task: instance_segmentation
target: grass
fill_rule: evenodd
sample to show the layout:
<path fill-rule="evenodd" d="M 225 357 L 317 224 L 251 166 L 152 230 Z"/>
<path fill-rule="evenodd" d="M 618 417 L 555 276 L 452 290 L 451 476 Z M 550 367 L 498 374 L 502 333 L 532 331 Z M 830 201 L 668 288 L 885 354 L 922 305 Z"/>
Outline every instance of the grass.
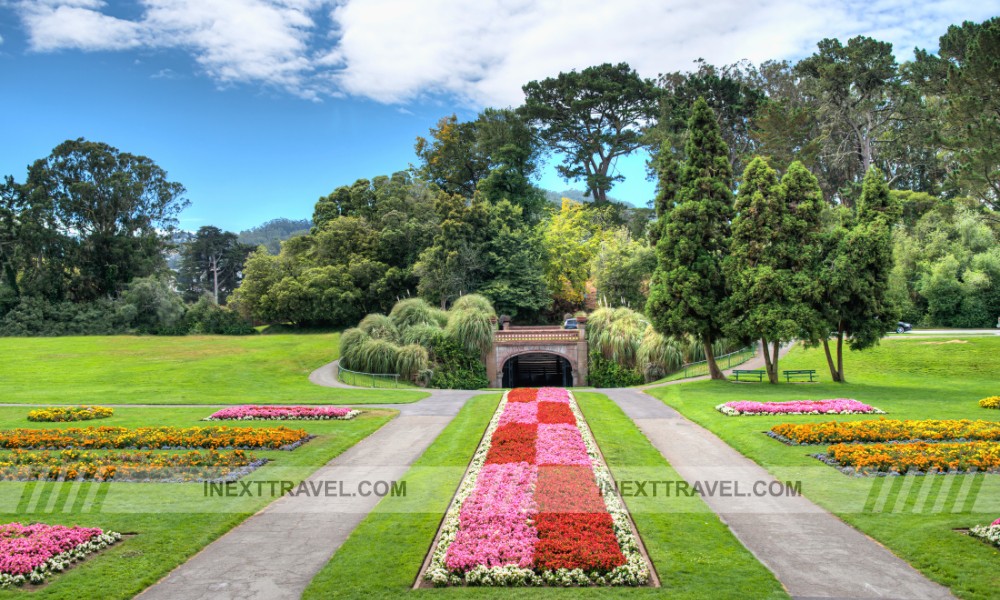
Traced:
<path fill-rule="evenodd" d="M 339 333 L 290 335 L 148 337 L 132 336 L 108 336 L 41 338 L 0 338 L 0 353 L 4 358 L 3 375 L 0 379 L 0 402 L 26 404 L 223 404 L 246 403 L 291 404 L 352 404 L 413 402 L 428 396 L 422 391 L 352 390 L 320 387 L 307 381 L 310 372 L 339 356 Z"/>
<path fill-rule="evenodd" d="M 7 482 L 0 484 L 0 522 L 38 522 L 95 527 L 131 534 L 125 540 L 65 572 L 49 578 L 49 583 L 35 590 L 31 585 L 0 591 L 0 598 L 31 598 L 35 600 L 97 598 L 112 600 L 129 598 L 154 583 L 212 541 L 275 499 L 270 495 L 247 497 L 206 497 L 202 483 L 33 483 Z M 252 451 L 255 455 L 274 459 L 242 480 L 290 480 L 296 483 L 388 422 L 396 411 L 372 409 L 350 421 L 241 421 L 238 426 L 267 427 L 278 425 L 304 429 L 318 436 L 294 451 Z M 157 425 L 184 426 L 207 425 L 198 421 L 213 412 L 207 408 L 119 408 L 111 418 L 100 420 L 100 425 L 133 427 Z M 0 429 L 23 427 L 49 427 L 86 426 L 81 424 L 27 422 L 25 407 L 0 407 Z"/>
<path fill-rule="evenodd" d="M 825 450 L 825 446 L 787 446 L 762 434 L 772 426 L 784 422 L 878 419 L 873 415 L 727 417 L 713 409 L 716 404 L 734 400 L 772 401 L 850 397 L 888 411 L 886 418 L 919 419 L 980 419 L 1000 421 L 1000 413 L 978 407 L 977 400 L 997 393 L 996 355 L 1000 354 L 1000 338 L 968 338 L 966 343 L 944 344 L 900 337 L 886 340 L 876 349 L 844 354 L 848 384 L 831 383 L 822 349 L 795 349 L 779 364 L 779 369 L 816 369 L 824 383 L 770 384 L 701 381 L 649 390 L 653 394 L 767 469 L 780 480 L 801 482 L 804 495 L 875 539 L 935 581 L 950 587 L 953 593 L 964 598 L 992 598 L 1000 588 L 999 551 L 956 531 L 1000 518 L 1000 476 L 989 475 L 871 478 L 851 478 L 809 456 Z"/>
<path fill-rule="evenodd" d="M 359 526 L 307 588 L 304 598 L 351 598 L 394 597 L 408 593 L 422 565 L 444 513 L 495 409 L 500 395 L 492 394 L 472 398 L 406 476 L 408 498 L 385 498 Z M 674 598 L 787 598 L 780 584 L 736 539 L 698 497 L 625 498 L 662 582 L 663 589 L 643 588 L 457 588 L 423 589 L 411 593 L 418 595 L 476 598 L 612 598 L 649 598 L 669 595 Z M 638 467 L 646 475 L 669 480 L 680 479 L 624 413 L 605 396 L 595 393 L 577 393 L 577 397 L 613 473 L 627 477 Z"/>

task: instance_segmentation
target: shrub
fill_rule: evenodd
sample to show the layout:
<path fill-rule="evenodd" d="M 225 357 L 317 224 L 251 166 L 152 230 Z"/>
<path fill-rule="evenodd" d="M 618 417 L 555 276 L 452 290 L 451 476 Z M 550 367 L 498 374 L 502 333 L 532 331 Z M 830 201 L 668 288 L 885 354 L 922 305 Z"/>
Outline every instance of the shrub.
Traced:
<path fill-rule="evenodd" d="M 437 316 L 434 311 L 436 310 L 421 298 L 410 298 L 397 302 L 391 310 L 389 317 L 399 331 L 404 331 L 411 327 L 419 325 L 438 325 Z"/>
<path fill-rule="evenodd" d="M 363 343 L 367 342 L 371 338 L 358 328 L 353 328 L 345 331 L 340 337 L 340 362 L 343 367 L 350 370 L 360 370 L 359 365 L 360 349 Z"/>
<path fill-rule="evenodd" d="M 625 387 L 642 384 L 644 380 L 644 375 L 634 368 L 629 368 L 607 359 L 596 353 L 591 353 L 588 370 L 588 382 L 595 387 L 604 388 Z"/>
<path fill-rule="evenodd" d="M 382 314 L 374 313 L 364 317 L 357 327 L 371 338 L 395 343 L 399 341 L 399 332 L 396 326 L 390 318 Z"/>
<path fill-rule="evenodd" d="M 637 351 L 637 365 L 646 377 L 647 381 L 654 381 L 680 368 L 683 364 L 683 352 L 681 347 L 672 339 L 657 333 L 652 327 L 648 326 Z"/>
<path fill-rule="evenodd" d="M 116 304 L 108 300 L 99 300 L 87 303 L 73 303 L 69 302 L 53 303 L 37 298 L 23 298 L 0 319 L 0 336 L 55 336 L 78 335 L 114 335 L 128 332 L 130 317 L 119 310 Z"/>
<path fill-rule="evenodd" d="M 462 345 L 467 349 L 482 354 L 492 348 L 496 326 L 491 322 L 489 313 L 468 309 L 454 310 L 450 313 L 446 332 L 453 340 Z"/>
<path fill-rule="evenodd" d="M 979 401 L 979 405 L 984 408 L 995 409 L 1000 409 L 1000 396 L 992 396 L 983 399 Z"/>
<path fill-rule="evenodd" d="M 251 323 L 238 313 L 226 307 L 217 305 L 207 297 L 202 297 L 193 305 L 189 308 L 184 318 L 185 329 L 188 333 L 195 334 L 240 335 L 256 334 L 256 330 Z"/>
<path fill-rule="evenodd" d="M 398 346 L 386 340 L 371 338 L 361 343 L 358 350 L 357 363 L 357 370 L 367 373 L 380 374 L 395 374 L 399 350 Z"/>
<path fill-rule="evenodd" d="M 402 377 L 408 380 L 414 380 L 419 373 L 428 368 L 429 359 L 427 350 L 422 346 L 415 344 L 410 344 L 400 348 L 397 355 L 396 372 Z"/>
<path fill-rule="evenodd" d="M 472 310 L 477 312 L 484 313 L 488 316 L 496 316 L 494 308 L 489 300 L 482 295 L 474 294 L 469 294 L 459 297 L 453 304 L 451 308 L 454 311 Z"/>
<path fill-rule="evenodd" d="M 485 366 L 482 362 L 478 353 L 470 350 L 441 331 L 434 339 L 431 346 L 432 356 L 435 366 L 429 382 L 430 387 L 446 389 L 478 389 L 488 386 Z"/>
<path fill-rule="evenodd" d="M 186 310 L 182 297 L 173 288 L 172 281 L 165 277 L 150 276 L 131 280 L 121 297 L 121 313 L 130 318 L 130 325 L 141 333 L 173 335 L 183 335 L 187 330 L 182 320 Z"/>

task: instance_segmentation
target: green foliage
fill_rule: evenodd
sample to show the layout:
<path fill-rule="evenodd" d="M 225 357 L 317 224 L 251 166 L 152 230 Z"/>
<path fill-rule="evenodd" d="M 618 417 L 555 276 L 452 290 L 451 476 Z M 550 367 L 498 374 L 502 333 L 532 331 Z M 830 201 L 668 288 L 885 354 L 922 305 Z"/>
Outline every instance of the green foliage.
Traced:
<path fill-rule="evenodd" d="M 588 384 L 598 388 L 610 388 L 625 387 L 642 384 L 645 376 L 634 367 L 628 367 L 611 360 L 605 358 L 601 355 L 592 353 L 588 365 Z"/>
<path fill-rule="evenodd" d="M 621 228 L 616 230 L 607 231 L 602 238 L 592 264 L 592 274 L 598 297 L 601 301 L 633 307 L 641 309 L 645 306 L 649 280 L 656 265 L 655 249 L 642 240 L 633 239 L 626 228 Z"/>
<path fill-rule="evenodd" d="M 0 336 L 7 337 L 91 335 L 114 335 L 128 332 L 130 323 L 127 315 L 122 313 L 116 303 L 106 300 L 81 303 L 63 302 L 53 303 L 40 298 L 27 297 L 22 299 L 7 312 L 0 321 Z"/>
<path fill-rule="evenodd" d="M 489 384 L 486 375 L 486 369 L 478 351 L 469 349 L 447 334 L 440 332 L 432 342 L 431 353 L 434 363 L 433 374 L 429 382 L 429 387 L 448 389 L 477 389 L 485 387 Z"/>
<path fill-rule="evenodd" d="M 655 381 L 680 368 L 684 363 L 684 355 L 682 347 L 673 339 L 659 334 L 652 326 L 648 326 L 637 351 L 637 365 L 647 381 Z"/>
<path fill-rule="evenodd" d="M 553 78 L 530 82 L 523 86 L 525 104 L 519 111 L 539 129 L 539 133 L 551 150 L 561 153 L 565 158 L 556 170 L 568 180 L 583 179 L 596 204 L 604 204 L 608 202 L 607 193 L 615 183 L 624 178 L 619 174 L 612 174 L 611 168 L 617 158 L 630 154 L 642 146 L 642 127 L 655 117 L 657 92 L 652 81 L 640 77 L 627 63 L 612 64 L 607 63 L 577 71 L 564 72 Z"/>
<path fill-rule="evenodd" d="M 443 329 L 434 323 L 433 325 L 414 325 L 404 330 L 402 334 L 402 342 L 405 344 L 418 344 L 426 348 L 430 348 L 434 339 Z"/>
<path fill-rule="evenodd" d="M 396 372 L 403 378 L 409 380 L 414 380 L 418 374 L 427 369 L 429 364 L 428 351 L 422 346 L 415 344 L 410 344 L 400 347 L 397 355 Z"/>
<path fill-rule="evenodd" d="M 292 237 L 308 234 L 313 224 L 310 219 L 300 219 L 296 220 L 284 218 L 278 218 L 266 222 L 262 224 L 240 232 L 238 236 L 239 243 L 255 248 L 263 245 L 271 255 L 279 255 L 281 242 Z"/>
<path fill-rule="evenodd" d="M 223 306 L 218 306 L 210 297 L 204 296 L 187 309 L 183 320 L 184 328 L 189 334 L 206 335 L 252 335 L 257 333 L 252 324 L 235 311 Z"/>
<path fill-rule="evenodd" d="M 370 340 L 369 336 L 359 328 L 352 328 L 343 332 L 340 337 L 340 346 L 339 351 L 340 363 L 345 369 L 356 371 L 362 371 L 361 355 L 360 351 L 363 344 Z"/>
<path fill-rule="evenodd" d="M 182 289 L 187 300 L 192 301 L 207 293 L 212 295 L 217 304 L 225 302 L 227 297 L 238 287 L 247 257 L 255 248 L 239 242 L 236 234 L 211 226 L 204 226 L 199 228 L 193 239 L 182 246 L 180 267 L 178 271 L 178 286 Z"/>
<path fill-rule="evenodd" d="M 174 291 L 170 280 L 154 276 L 134 279 L 121 296 L 120 311 L 130 325 L 141 333 L 166 334 L 184 334 L 187 328 L 182 320 L 186 309 L 181 297 Z"/>
<path fill-rule="evenodd" d="M 599 246 L 601 233 L 599 225 L 595 222 L 590 211 L 581 204 L 564 198 L 559 212 L 554 214 L 543 226 L 543 242 L 547 258 L 545 269 L 545 283 L 552 297 L 554 312 L 560 313 L 582 308 L 588 279 L 590 275 L 590 266 Z"/>
<path fill-rule="evenodd" d="M 676 336 L 692 335 L 709 345 L 721 335 L 725 320 L 723 309 L 727 291 L 722 271 L 722 259 L 726 251 L 732 210 L 732 179 L 727 148 L 721 137 L 715 116 L 704 100 L 699 98 L 692 109 L 685 152 L 686 160 L 682 168 L 672 208 L 662 217 L 661 236 L 657 244 L 657 268 L 653 276 L 645 312 L 659 333 Z"/>
<path fill-rule="evenodd" d="M 541 234 L 537 228 L 525 226 L 521 208 L 505 200 L 490 206 L 488 241 L 484 248 L 485 282 L 477 291 L 486 296 L 499 313 L 514 317 L 520 315 L 537 313 L 548 306 L 551 301 L 544 278 L 545 251 Z"/>
<path fill-rule="evenodd" d="M 481 355 L 489 351 L 492 347 L 496 326 L 491 320 L 491 314 L 474 308 L 470 307 L 465 309 L 452 310 L 449 315 L 449 321 L 445 332 L 452 340 L 461 345 L 469 351 Z"/>

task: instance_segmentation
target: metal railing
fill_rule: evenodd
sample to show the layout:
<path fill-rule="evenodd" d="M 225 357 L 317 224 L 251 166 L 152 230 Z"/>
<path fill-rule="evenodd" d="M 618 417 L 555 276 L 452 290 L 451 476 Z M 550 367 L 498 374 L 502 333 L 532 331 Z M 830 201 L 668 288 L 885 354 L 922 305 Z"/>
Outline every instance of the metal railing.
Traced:
<path fill-rule="evenodd" d="M 524 329 L 520 330 L 502 330 L 495 332 L 495 342 L 530 341 L 544 341 L 575 342 L 581 340 L 581 333 L 577 330 L 550 329 L 548 330 L 533 330 Z"/>
<path fill-rule="evenodd" d="M 716 357 L 716 363 L 721 370 L 726 370 L 739 365 L 753 358 L 756 354 L 757 345 L 751 345 L 721 356 Z M 704 360 L 686 364 L 676 371 L 675 371 L 659 381 L 668 381 L 705 375 L 709 372 L 707 360 Z"/>
<path fill-rule="evenodd" d="M 338 367 L 338 380 L 345 384 L 359 387 L 378 388 L 397 388 L 412 387 L 407 384 L 399 382 L 399 374 L 377 374 L 357 372 L 346 369 L 342 367 Z"/>

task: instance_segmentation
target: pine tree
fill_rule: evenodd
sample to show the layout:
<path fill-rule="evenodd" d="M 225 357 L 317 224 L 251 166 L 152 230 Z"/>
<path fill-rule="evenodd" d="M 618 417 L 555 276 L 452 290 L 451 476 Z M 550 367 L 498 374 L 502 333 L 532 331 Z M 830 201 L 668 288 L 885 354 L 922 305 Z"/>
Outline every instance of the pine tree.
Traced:
<path fill-rule="evenodd" d="M 733 206 L 732 177 L 727 148 L 720 134 L 716 118 L 703 97 L 694 103 L 688 126 L 689 134 L 685 149 L 687 159 L 680 172 L 676 193 L 669 212 L 661 216 L 660 238 L 657 243 L 657 268 L 652 279 L 646 312 L 658 332 L 667 335 L 693 335 L 704 347 L 710 374 L 713 379 L 725 379 L 715 361 L 712 345 L 722 334 L 725 317 L 723 307 L 726 296 L 726 287 L 722 269 L 722 261 L 727 251 Z"/>

